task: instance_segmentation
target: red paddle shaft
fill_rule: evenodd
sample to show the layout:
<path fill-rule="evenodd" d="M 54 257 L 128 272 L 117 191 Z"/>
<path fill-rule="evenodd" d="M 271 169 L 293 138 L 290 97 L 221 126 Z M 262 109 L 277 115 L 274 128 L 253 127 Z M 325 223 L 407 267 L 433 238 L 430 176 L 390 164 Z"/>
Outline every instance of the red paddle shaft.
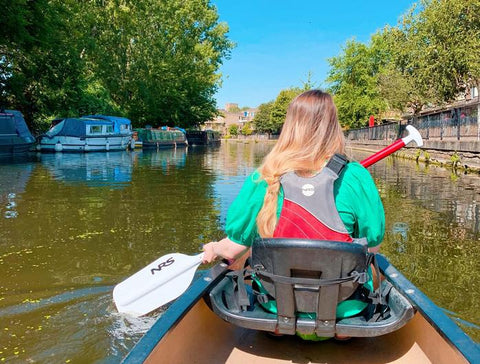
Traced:
<path fill-rule="evenodd" d="M 388 156 L 407 145 L 410 142 L 414 140 L 418 147 L 423 146 L 423 141 L 421 136 L 417 129 L 411 125 L 407 125 L 406 130 L 410 133 L 405 137 L 397 140 L 390 145 L 379 151 L 367 158 L 359 163 L 366 168 L 370 166 L 380 160 Z"/>

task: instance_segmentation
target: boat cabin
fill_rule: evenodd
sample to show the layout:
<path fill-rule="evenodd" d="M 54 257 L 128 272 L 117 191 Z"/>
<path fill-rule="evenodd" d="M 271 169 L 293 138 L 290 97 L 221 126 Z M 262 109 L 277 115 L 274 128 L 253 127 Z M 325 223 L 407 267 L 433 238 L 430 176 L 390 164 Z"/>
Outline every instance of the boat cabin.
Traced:
<path fill-rule="evenodd" d="M 127 118 L 114 116 L 110 116 L 98 114 L 96 114 L 92 115 L 82 116 L 82 118 L 104 120 L 113 122 L 114 130 L 116 133 L 132 135 L 133 133 L 131 124 L 131 120 Z"/>
<path fill-rule="evenodd" d="M 0 155 L 6 155 L 23 154 L 28 152 L 34 143 L 35 139 L 28 128 L 21 112 L 16 110 L 2 110 L 0 113 Z"/>
<path fill-rule="evenodd" d="M 134 130 L 136 141 L 135 145 L 147 149 L 162 149 L 167 148 L 184 147 L 188 145 L 186 136 L 184 132 L 176 128 L 166 128 L 156 129 L 149 127 L 144 128 L 139 128 Z"/>

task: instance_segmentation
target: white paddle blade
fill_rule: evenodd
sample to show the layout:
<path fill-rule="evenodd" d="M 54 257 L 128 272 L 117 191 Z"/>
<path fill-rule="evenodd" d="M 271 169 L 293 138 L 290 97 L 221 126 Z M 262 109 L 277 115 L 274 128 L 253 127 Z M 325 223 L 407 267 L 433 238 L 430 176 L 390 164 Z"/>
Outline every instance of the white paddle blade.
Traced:
<path fill-rule="evenodd" d="M 412 141 L 414 141 L 418 147 L 424 146 L 423 145 L 423 139 L 420 133 L 415 127 L 411 125 L 406 125 L 406 129 L 409 133 L 406 137 L 402 138 L 402 139 L 405 144 L 406 145 Z"/>
<path fill-rule="evenodd" d="M 113 299 L 119 312 L 139 316 L 146 314 L 180 296 L 189 286 L 199 265 L 202 263 L 203 253 L 193 256 L 177 253 L 173 253 L 162 256 L 116 286 L 113 291 Z"/>

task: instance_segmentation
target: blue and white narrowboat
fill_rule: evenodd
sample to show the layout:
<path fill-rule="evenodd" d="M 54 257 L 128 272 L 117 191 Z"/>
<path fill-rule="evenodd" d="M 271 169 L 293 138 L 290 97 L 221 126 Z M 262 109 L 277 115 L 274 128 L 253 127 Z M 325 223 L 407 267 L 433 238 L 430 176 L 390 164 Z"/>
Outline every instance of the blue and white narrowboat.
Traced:
<path fill-rule="evenodd" d="M 125 150 L 132 145 L 131 121 L 125 118 L 110 117 L 95 115 L 86 117 L 76 118 L 65 118 L 53 123 L 49 131 L 40 137 L 38 149 L 45 152 L 83 152 L 106 151 Z"/>

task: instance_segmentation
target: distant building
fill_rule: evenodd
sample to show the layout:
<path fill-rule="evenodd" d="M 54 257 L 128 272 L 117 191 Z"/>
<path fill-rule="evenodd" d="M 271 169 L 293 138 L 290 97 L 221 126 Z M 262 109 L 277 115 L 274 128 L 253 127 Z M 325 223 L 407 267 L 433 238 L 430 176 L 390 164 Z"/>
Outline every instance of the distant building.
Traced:
<path fill-rule="evenodd" d="M 207 121 L 202 129 L 209 129 L 219 131 L 222 135 L 226 135 L 231 125 L 237 125 L 241 129 L 248 122 L 252 121 L 258 109 L 254 108 L 240 109 L 236 103 L 227 103 L 224 109 L 220 109 L 218 110 L 220 114 L 215 118 L 213 120 Z"/>
<path fill-rule="evenodd" d="M 239 110 L 241 110 L 240 109 L 237 103 L 226 103 L 225 106 L 225 110 L 229 112 L 235 112 Z"/>
<path fill-rule="evenodd" d="M 433 139 L 438 138 L 441 140 L 446 139 L 479 140 L 480 136 L 480 97 L 477 87 L 472 87 L 463 94 L 461 94 L 451 103 L 439 106 L 430 105 L 422 109 L 419 113 L 415 114 L 411 112 L 406 114 L 402 117 L 405 121 L 411 123 L 419 129 L 425 139 Z"/>

